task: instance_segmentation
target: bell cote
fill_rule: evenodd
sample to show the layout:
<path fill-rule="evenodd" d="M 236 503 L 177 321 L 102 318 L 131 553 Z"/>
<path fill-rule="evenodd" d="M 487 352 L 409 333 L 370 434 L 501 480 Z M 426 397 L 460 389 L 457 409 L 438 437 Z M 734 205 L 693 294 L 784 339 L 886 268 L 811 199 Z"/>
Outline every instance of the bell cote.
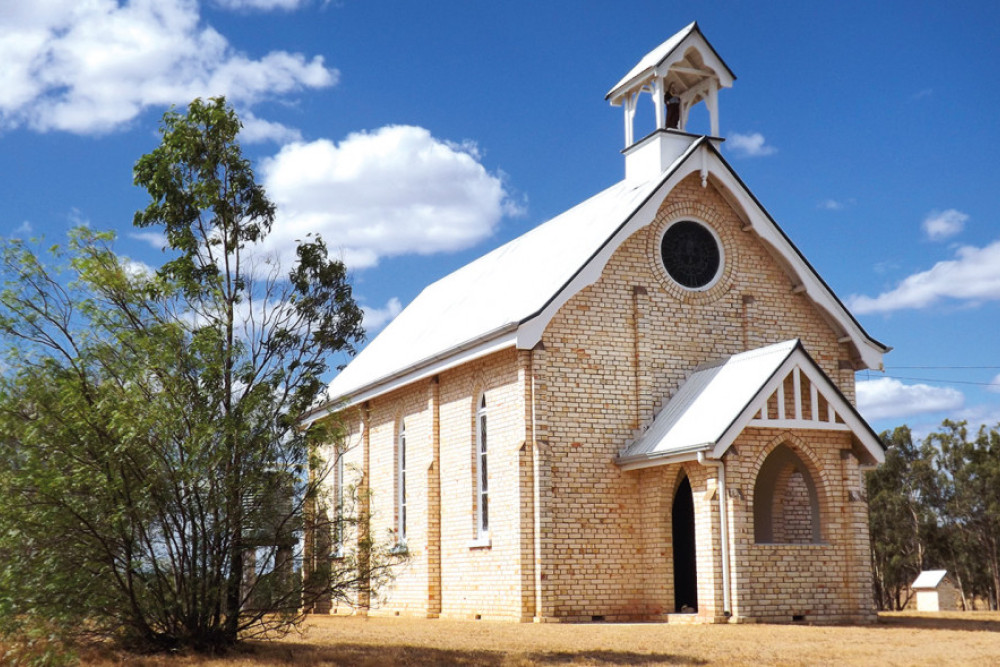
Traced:
<path fill-rule="evenodd" d="M 694 21 L 644 56 L 606 95 L 612 106 L 623 106 L 625 121 L 625 137 L 626 179 L 651 178 L 662 172 L 700 136 L 686 131 L 691 108 L 703 101 L 709 114 L 710 138 L 720 141 L 719 126 L 718 91 L 731 86 L 736 77 L 703 35 Z M 647 93 L 651 99 L 654 110 L 655 126 L 652 132 L 636 140 L 635 135 L 635 117 L 638 106 Z"/>

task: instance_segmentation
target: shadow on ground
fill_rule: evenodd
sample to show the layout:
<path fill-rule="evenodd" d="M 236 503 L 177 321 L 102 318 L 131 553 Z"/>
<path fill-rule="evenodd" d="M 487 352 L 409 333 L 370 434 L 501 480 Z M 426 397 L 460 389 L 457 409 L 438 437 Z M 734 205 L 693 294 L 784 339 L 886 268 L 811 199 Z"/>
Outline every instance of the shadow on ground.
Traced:
<path fill-rule="evenodd" d="M 1000 620 L 993 618 L 978 618 L 971 616 L 967 618 L 948 617 L 929 614 L 925 616 L 917 614 L 897 615 L 879 614 L 878 627 L 905 629 L 917 629 L 963 631 L 983 631 L 1000 632 Z"/>
<path fill-rule="evenodd" d="M 695 657 L 663 653 L 641 653 L 626 651 L 599 650 L 572 652 L 531 652 L 474 650 L 466 651 L 395 645 L 387 646 L 376 646 L 361 644 L 341 644 L 323 647 L 289 642 L 279 644 L 247 644 L 239 653 L 241 664 L 279 665 L 347 665 L 359 667 L 381 667 L 386 666 L 417 667 L 446 665 L 460 667 L 508 667 L 589 665 L 599 667 L 622 665 L 705 665 L 706 661 Z"/>
<path fill-rule="evenodd" d="M 703 665 L 708 663 L 704 660 L 693 657 L 659 653 L 647 654 L 623 651 L 609 651 L 595 650 L 576 652 L 552 652 L 528 653 L 523 656 L 530 664 L 545 665 L 646 665 Z"/>

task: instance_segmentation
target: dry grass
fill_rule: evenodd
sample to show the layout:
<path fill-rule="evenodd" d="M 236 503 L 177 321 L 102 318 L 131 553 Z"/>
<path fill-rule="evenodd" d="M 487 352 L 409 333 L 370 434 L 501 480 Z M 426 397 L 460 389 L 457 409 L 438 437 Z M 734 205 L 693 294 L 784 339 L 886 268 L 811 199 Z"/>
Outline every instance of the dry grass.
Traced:
<path fill-rule="evenodd" d="M 516 667 L 528 666 L 637 665 L 892 665 L 997 664 L 1000 660 L 1000 614 L 987 612 L 927 614 L 907 613 L 883 614 L 876 626 L 735 625 L 711 626 L 648 624 L 523 624 L 390 618 L 312 617 L 302 633 L 271 643 L 252 643 L 228 656 L 216 658 L 190 656 L 150 657 L 92 654 L 85 656 L 88 664 L 145 667 L 234 667 L 347 665 L 361 667 L 442 665 Z"/>

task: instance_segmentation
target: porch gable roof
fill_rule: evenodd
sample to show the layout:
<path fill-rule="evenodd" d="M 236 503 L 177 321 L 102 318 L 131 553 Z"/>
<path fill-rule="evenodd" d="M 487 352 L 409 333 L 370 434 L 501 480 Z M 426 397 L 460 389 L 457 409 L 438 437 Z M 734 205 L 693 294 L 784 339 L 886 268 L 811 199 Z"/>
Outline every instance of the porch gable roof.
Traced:
<path fill-rule="evenodd" d="M 882 462 L 885 454 L 880 440 L 860 414 L 805 350 L 798 338 L 741 353 L 697 367 L 643 433 L 626 445 L 616 457 L 616 463 L 624 469 L 635 469 L 695 458 L 700 454 L 716 459 L 722 456 L 744 429 L 758 427 L 849 431 L 870 462 Z M 792 394 L 786 399 L 786 381 L 790 380 Z M 791 402 L 792 408 L 786 411 L 786 402 Z M 773 415 L 769 406 L 774 403 Z"/>

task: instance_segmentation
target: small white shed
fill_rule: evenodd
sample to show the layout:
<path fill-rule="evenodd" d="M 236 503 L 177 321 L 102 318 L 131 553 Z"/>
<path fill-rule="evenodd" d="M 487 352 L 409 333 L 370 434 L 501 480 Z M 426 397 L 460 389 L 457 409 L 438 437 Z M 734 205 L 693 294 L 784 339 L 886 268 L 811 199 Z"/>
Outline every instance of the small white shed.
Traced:
<path fill-rule="evenodd" d="M 912 584 L 911 588 L 915 594 L 917 611 L 930 611 L 953 610 L 957 609 L 958 592 L 948 576 L 946 570 L 928 570 L 921 572 Z"/>

